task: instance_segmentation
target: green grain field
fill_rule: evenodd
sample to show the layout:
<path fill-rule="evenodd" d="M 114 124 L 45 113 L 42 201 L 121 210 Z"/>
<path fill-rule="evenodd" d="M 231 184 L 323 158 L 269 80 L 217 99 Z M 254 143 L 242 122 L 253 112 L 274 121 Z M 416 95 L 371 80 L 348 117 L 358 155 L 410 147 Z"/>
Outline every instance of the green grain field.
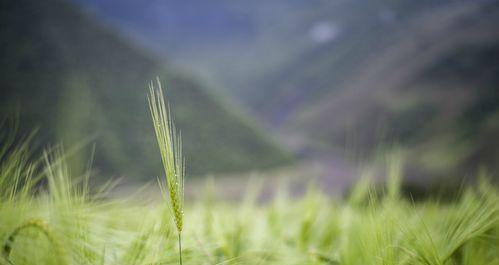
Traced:
<path fill-rule="evenodd" d="M 89 185 L 90 173 L 74 176 L 67 162 L 68 155 L 75 151 L 59 146 L 48 148 L 40 155 L 32 151 L 31 137 L 18 137 L 12 133 L 3 135 L 0 151 L 0 264 L 28 265 L 79 264 L 227 264 L 318 264 L 358 265 L 364 264 L 479 265 L 499 264 L 499 195 L 497 187 L 487 181 L 488 176 L 482 172 L 476 185 L 464 187 L 456 192 L 452 200 L 441 201 L 436 197 L 415 202 L 401 193 L 400 172 L 390 169 L 386 187 L 374 186 L 368 179 L 360 180 L 345 199 L 334 199 L 310 185 L 302 197 L 291 196 L 283 186 L 271 199 L 264 202 L 258 201 L 259 191 L 250 186 L 246 195 L 241 201 L 218 200 L 214 187 L 199 190 L 195 200 L 183 201 L 184 163 L 181 150 L 182 141 L 173 124 L 161 90 L 152 87 L 150 91 L 150 106 L 159 148 L 166 175 L 158 178 L 165 200 L 144 201 L 132 196 L 112 199 L 108 195 L 113 182 L 100 186 Z M 154 134 L 146 136 L 156 138 Z"/>

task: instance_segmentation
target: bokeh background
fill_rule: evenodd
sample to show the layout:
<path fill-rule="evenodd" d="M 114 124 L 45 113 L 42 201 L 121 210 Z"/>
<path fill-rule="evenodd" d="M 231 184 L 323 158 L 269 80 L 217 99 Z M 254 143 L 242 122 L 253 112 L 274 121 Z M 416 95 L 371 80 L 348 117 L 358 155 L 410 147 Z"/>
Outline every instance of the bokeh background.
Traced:
<path fill-rule="evenodd" d="M 74 171 L 83 170 L 89 158 L 94 161 L 92 167 L 98 180 L 121 177 L 127 182 L 153 181 L 162 171 L 146 101 L 147 85 L 158 76 L 165 86 L 177 126 L 182 132 L 189 179 L 202 179 L 206 176 L 223 177 L 228 189 L 255 172 L 263 177 L 288 176 L 303 180 L 318 178 L 327 190 L 344 190 L 368 168 L 376 175 L 384 175 L 386 156 L 401 161 L 408 189 L 424 192 L 443 185 L 458 186 L 465 181 L 471 181 L 479 170 L 495 174 L 499 163 L 499 0 L 254 0 L 250 1 L 228 0 L 43 0 L 0 0 L 0 113 L 4 122 L 3 131 L 14 129 L 25 136 L 36 129 L 35 139 L 40 150 L 50 145 L 62 143 L 67 147 L 80 146 L 72 159 Z"/>

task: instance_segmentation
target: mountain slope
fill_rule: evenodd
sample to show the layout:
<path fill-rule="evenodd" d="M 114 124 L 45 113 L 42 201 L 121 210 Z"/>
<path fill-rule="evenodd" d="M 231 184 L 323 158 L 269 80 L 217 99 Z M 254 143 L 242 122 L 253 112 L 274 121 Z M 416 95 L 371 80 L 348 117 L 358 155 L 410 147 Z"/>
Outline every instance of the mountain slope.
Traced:
<path fill-rule="evenodd" d="M 160 54 L 173 53 L 176 61 L 202 73 L 243 103 L 260 119 L 277 132 L 288 146 L 305 155 L 329 155 L 342 152 L 343 148 L 359 149 L 363 156 L 369 156 L 373 150 L 397 142 L 409 149 L 414 159 L 440 172 L 460 171 L 459 164 L 473 170 L 483 161 L 486 166 L 495 167 L 495 127 L 497 122 L 496 75 L 495 48 L 497 44 L 498 0 L 393 1 L 389 0 L 327 1 L 280 0 L 240 2 L 217 0 L 203 4 L 195 0 L 179 1 L 125 1 L 125 11 L 117 6 L 117 0 L 91 1 L 77 1 L 88 7 L 133 37 L 151 45 Z M 491 74 L 477 75 L 469 74 L 472 70 Z M 212 21 L 225 22 L 215 27 Z M 125 12 L 142 7 L 139 12 Z M 201 37 L 194 42 L 189 36 Z M 457 69 L 454 64 L 468 66 Z"/>
<path fill-rule="evenodd" d="M 492 136 L 499 132 L 499 99 L 497 95 L 499 55 L 499 37 L 495 34 L 499 16 L 499 5 L 494 1 L 486 3 L 475 3 L 463 4 L 432 10 L 412 19 L 406 28 L 395 32 L 392 44 L 386 45 L 374 56 L 366 57 L 356 71 L 345 74 L 343 84 L 326 83 L 327 92 L 319 98 L 292 110 L 296 112 L 288 117 L 285 127 L 298 129 L 316 142 L 311 144 L 326 149 L 344 146 L 345 142 L 354 141 L 359 148 L 370 150 L 386 142 L 398 142 L 410 150 L 412 160 L 421 166 L 440 173 L 473 171 L 482 166 L 495 170 L 497 166 L 497 139 Z M 308 63 L 321 65 L 321 60 Z M 327 58 L 327 52 L 322 52 L 322 58 Z M 308 131 L 302 128 L 316 128 Z"/>
<path fill-rule="evenodd" d="M 96 144 L 96 168 L 107 174 L 149 177 L 156 175 L 159 162 L 146 102 L 147 83 L 159 75 L 166 86 L 177 126 L 182 130 L 186 155 L 189 165 L 188 172 L 194 174 L 231 171 L 272 166 L 288 161 L 289 156 L 270 141 L 249 121 L 200 86 L 197 82 L 173 69 L 160 63 L 137 48 L 130 45 L 120 37 L 96 23 L 68 2 L 61 0 L 38 1 L 30 0 L 15 1 L 1 1 L 0 16 L 0 64 L 2 65 L 0 110 L 4 116 L 19 112 L 23 132 L 39 127 L 39 137 L 42 143 L 55 143 L 63 138 L 66 145 L 84 141 L 90 137 Z"/>
<path fill-rule="evenodd" d="M 323 49 L 334 50 L 338 57 L 355 54 L 360 57 L 359 49 L 369 49 L 375 39 L 383 38 L 382 32 L 386 28 L 393 28 L 395 23 L 399 23 L 407 17 L 429 8 L 455 2 L 448 0 L 435 2 L 430 0 L 415 1 L 405 0 L 400 1 L 382 0 L 369 1 L 363 0 L 357 1 L 341 0 L 333 1 L 311 0 L 264 0 L 246 1 L 214 0 L 209 2 L 194 0 L 179 1 L 171 0 L 154 1 L 120 0 L 74 0 L 92 11 L 133 38 L 143 43 L 159 54 L 165 54 L 177 62 L 204 75 L 203 77 L 221 85 L 218 88 L 233 95 L 258 111 L 261 99 L 275 90 L 271 85 L 271 80 L 260 80 L 275 78 L 275 72 L 285 73 L 302 57 L 314 56 L 315 52 L 309 52 L 318 47 Z M 338 63 L 342 63 L 342 58 L 338 58 Z"/>

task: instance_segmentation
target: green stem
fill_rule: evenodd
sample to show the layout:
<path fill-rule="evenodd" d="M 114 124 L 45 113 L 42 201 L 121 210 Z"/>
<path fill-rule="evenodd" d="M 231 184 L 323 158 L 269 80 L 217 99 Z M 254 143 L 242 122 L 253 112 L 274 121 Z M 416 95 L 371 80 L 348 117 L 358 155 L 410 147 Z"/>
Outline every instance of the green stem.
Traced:
<path fill-rule="evenodd" d="M 13 264 L 9 259 L 10 254 L 12 250 L 12 247 L 16 238 L 22 230 L 30 228 L 36 229 L 42 232 L 53 246 L 55 252 L 55 256 L 59 259 L 59 263 L 64 264 L 68 264 L 65 260 L 65 255 L 64 250 L 57 240 L 53 233 L 50 230 L 47 223 L 43 220 L 39 219 L 32 219 L 19 226 L 14 229 L 7 238 L 3 245 L 2 249 L 3 249 L 2 254 L 5 259 L 10 263 L 8 264 Z"/>
<path fill-rule="evenodd" d="M 179 252 L 179 259 L 180 265 L 184 264 L 182 262 L 182 247 L 181 238 L 181 234 L 179 231 L 178 236 Z"/>

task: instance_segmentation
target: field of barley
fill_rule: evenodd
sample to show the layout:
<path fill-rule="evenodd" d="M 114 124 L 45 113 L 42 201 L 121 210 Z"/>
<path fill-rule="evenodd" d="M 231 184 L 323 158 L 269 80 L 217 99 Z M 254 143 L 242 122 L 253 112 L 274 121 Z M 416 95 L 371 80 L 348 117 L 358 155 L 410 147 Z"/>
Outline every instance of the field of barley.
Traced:
<path fill-rule="evenodd" d="M 499 0 L 147 0 L 0 0 L 0 265 L 499 265 Z"/>
<path fill-rule="evenodd" d="M 452 199 L 441 200 L 437 195 L 416 201 L 401 193 L 401 172 L 388 169 L 386 186 L 374 185 L 367 177 L 360 180 L 344 198 L 332 198 L 310 183 L 302 197 L 291 196 L 283 184 L 269 200 L 259 201 L 260 189 L 250 185 L 241 201 L 218 200 L 216 180 L 197 192 L 196 199 L 184 201 L 184 181 L 186 164 L 182 154 L 182 140 L 174 124 L 159 84 L 152 84 L 149 91 L 149 105 L 158 145 L 165 172 L 158 180 L 163 200 L 140 200 L 133 194 L 116 198 L 108 195 L 113 187 L 113 182 L 97 186 L 89 184 L 90 173 L 74 176 L 66 158 L 74 151 L 58 146 L 47 148 L 40 156 L 33 152 L 32 137 L 19 138 L 15 134 L 3 135 L 0 151 L 0 227 L 1 250 L 0 264 L 33 265 L 113 264 L 117 265 L 188 264 L 323 264 L 354 265 L 368 264 L 447 265 L 484 265 L 499 264 L 499 190 L 487 180 L 491 177 L 483 172 L 479 174 L 477 183 L 456 191 Z"/>

